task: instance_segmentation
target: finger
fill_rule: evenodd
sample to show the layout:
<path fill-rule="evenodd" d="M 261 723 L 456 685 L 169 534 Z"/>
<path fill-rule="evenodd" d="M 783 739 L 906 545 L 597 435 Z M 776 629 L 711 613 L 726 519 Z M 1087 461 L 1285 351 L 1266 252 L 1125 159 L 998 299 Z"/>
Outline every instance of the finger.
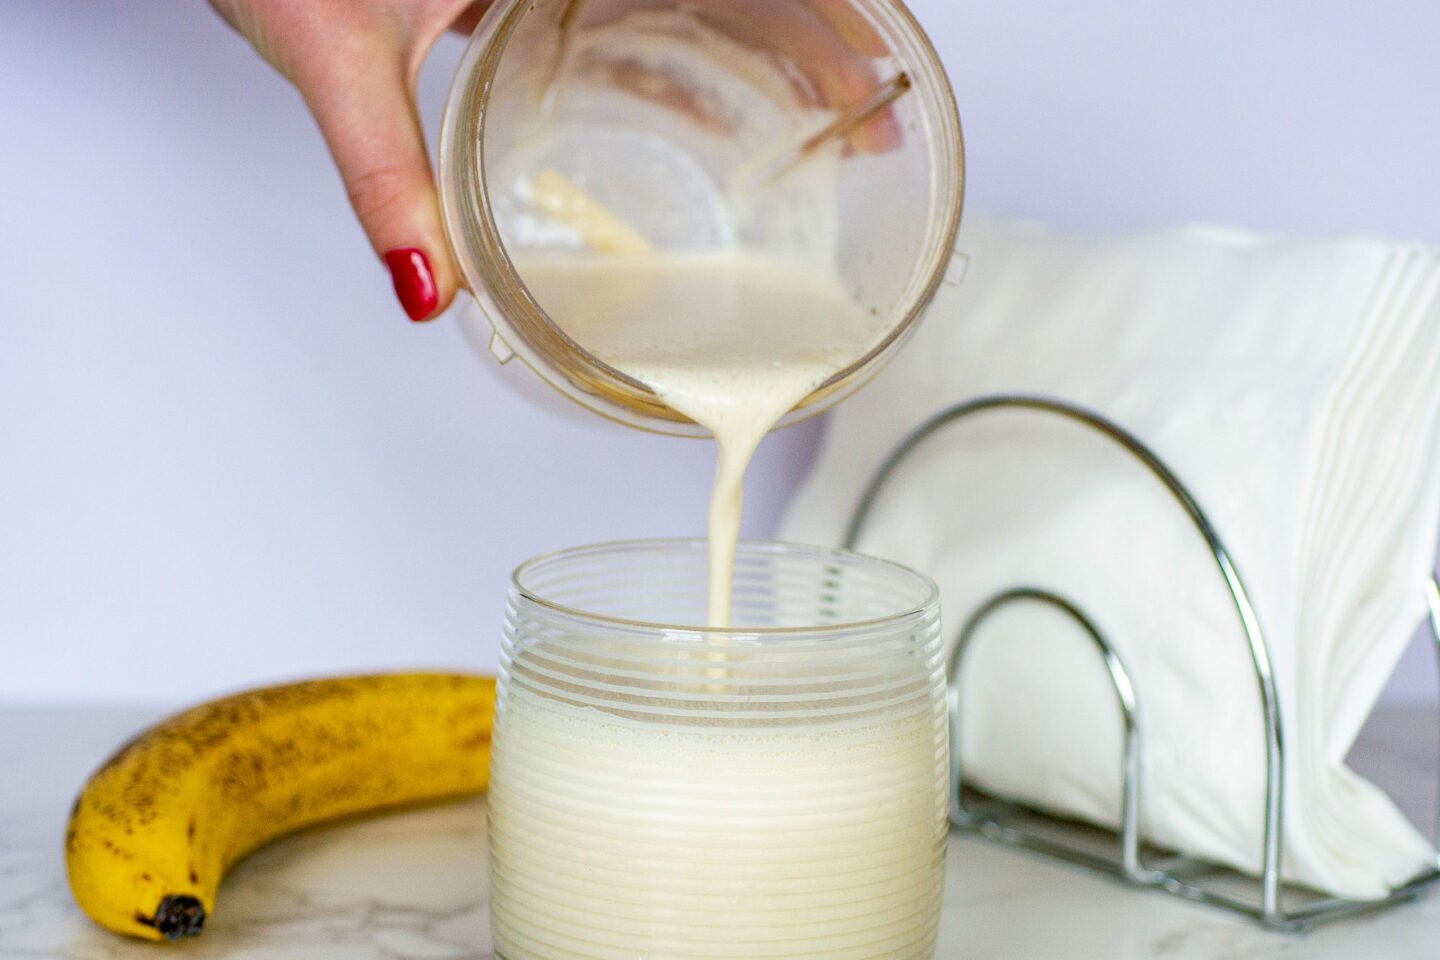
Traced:
<path fill-rule="evenodd" d="M 390 269 L 396 292 L 408 316 L 417 322 L 433 318 L 453 301 L 458 279 L 444 235 L 432 174 L 403 51 L 381 38 L 357 40 L 354 47 L 304 77 L 300 86 L 340 172 L 351 204 L 374 249 Z"/>
<path fill-rule="evenodd" d="M 885 57 L 891 53 L 888 44 L 863 14 L 854 7 L 851 0 L 806 0 L 809 6 L 855 51 L 870 57 Z"/>
<path fill-rule="evenodd" d="M 449 27 L 453 31 L 467 36 L 473 32 L 492 4 L 492 0 L 481 0 L 481 2 L 471 3 Z"/>
<path fill-rule="evenodd" d="M 764 0 L 760 2 L 707 4 L 701 10 L 701 17 L 747 45 L 775 50 L 796 64 L 817 88 L 824 103 L 842 113 L 870 98 L 882 84 L 869 58 L 858 53 L 840 34 L 810 6 L 793 0 Z M 879 153 L 894 149 L 901 144 L 901 131 L 892 111 L 885 110 L 852 131 L 847 144 L 860 152 Z"/>

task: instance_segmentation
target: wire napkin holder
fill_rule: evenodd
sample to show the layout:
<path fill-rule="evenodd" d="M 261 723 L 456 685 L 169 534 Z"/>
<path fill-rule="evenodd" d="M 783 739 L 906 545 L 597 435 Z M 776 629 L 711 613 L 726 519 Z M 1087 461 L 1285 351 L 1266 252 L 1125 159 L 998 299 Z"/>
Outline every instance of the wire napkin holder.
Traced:
<path fill-rule="evenodd" d="M 1282 870 L 1286 765 L 1285 740 L 1271 658 L 1255 607 L 1228 549 L 1194 495 L 1165 462 L 1133 434 L 1097 413 L 1056 399 L 1025 395 L 998 395 L 975 399 L 943 410 L 912 431 L 885 460 L 870 481 L 848 524 L 843 545 L 854 550 L 887 483 L 911 453 L 940 431 L 960 421 L 996 410 L 1026 411 L 1063 418 L 1103 435 L 1125 450 L 1163 484 L 1192 521 L 1209 550 L 1231 597 L 1249 650 L 1262 707 L 1266 767 L 1262 867 L 1259 877 L 1245 877 L 1223 866 L 1147 846 L 1141 834 L 1143 728 L 1137 706 L 1137 692 L 1120 653 L 1076 601 L 1040 586 L 1017 586 L 990 597 L 963 622 L 949 665 L 948 682 L 951 751 L 949 780 L 951 825 L 1010 846 L 1024 848 L 1116 877 L 1129 884 L 1238 912 L 1272 929 L 1297 932 L 1322 922 L 1377 910 L 1415 899 L 1440 876 L 1440 855 L 1413 878 L 1381 899 L 1359 900 L 1325 896 L 1286 883 Z M 961 751 L 960 677 L 968 650 L 984 622 L 999 610 L 1020 603 L 1038 603 L 1057 609 L 1081 627 L 1104 661 L 1122 717 L 1123 732 L 1120 764 L 1122 783 L 1119 832 L 1097 842 L 1098 830 L 1065 822 L 1020 803 L 994 798 L 981 803 L 967 797 Z M 1433 578 L 1426 583 L 1430 629 L 1440 652 L 1440 584 Z"/>

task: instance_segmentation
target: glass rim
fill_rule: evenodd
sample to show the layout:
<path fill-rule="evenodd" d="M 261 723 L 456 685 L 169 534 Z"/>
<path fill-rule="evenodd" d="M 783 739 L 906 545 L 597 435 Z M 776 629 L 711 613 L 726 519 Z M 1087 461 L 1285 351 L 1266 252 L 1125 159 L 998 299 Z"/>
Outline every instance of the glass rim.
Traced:
<path fill-rule="evenodd" d="M 695 624 L 677 624 L 642 620 L 598 613 L 547 598 L 525 583 L 526 576 L 542 566 L 592 555 L 604 555 L 627 550 L 678 548 L 708 553 L 708 540 L 702 536 L 609 541 L 550 551 L 520 563 L 512 572 L 509 583 L 516 596 L 530 603 L 571 618 L 603 626 L 658 634 L 657 642 L 673 642 L 676 634 L 738 638 L 792 638 L 878 629 L 929 616 L 938 605 L 940 594 L 938 585 L 931 576 L 899 562 L 840 548 L 762 539 L 741 539 L 737 546 L 736 560 L 747 554 L 804 556 L 817 561 L 839 560 L 899 575 L 923 586 L 923 598 L 889 615 L 852 621 L 793 627 L 730 626 L 723 627 Z"/>

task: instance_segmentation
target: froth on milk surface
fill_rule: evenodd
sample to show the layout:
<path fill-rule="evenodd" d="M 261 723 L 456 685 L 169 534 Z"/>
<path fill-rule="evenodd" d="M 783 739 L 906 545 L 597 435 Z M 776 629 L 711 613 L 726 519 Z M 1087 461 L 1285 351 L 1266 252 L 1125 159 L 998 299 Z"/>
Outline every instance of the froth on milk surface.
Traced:
<path fill-rule="evenodd" d="M 853 302 L 838 278 L 811 267 L 754 253 L 728 251 L 702 254 L 653 253 L 622 256 L 535 255 L 517 259 L 516 266 L 537 301 L 559 327 L 598 358 L 652 389 L 665 403 L 709 430 L 718 443 L 718 462 L 709 515 L 711 566 L 709 617 L 712 627 L 730 623 L 733 562 L 740 524 L 744 473 L 760 441 L 781 419 L 822 384 L 866 354 L 881 337 L 880 322 Z"/>

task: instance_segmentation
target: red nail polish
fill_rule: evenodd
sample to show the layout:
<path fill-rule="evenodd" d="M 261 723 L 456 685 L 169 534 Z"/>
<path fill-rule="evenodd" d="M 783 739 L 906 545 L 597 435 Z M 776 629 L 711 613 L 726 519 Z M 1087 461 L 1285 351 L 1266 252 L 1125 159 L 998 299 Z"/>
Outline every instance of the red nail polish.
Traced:
<path fill-rule="evenodd" d="M 420 322 L 426 320 L 433 314 L 438 304 L 438 291 L 428 259 L 423 251 L 417 248 L 403 248 L 390 251 L 384 255 L 384 259 L 392 275 L 395 292 L 411 321 Z"/>

